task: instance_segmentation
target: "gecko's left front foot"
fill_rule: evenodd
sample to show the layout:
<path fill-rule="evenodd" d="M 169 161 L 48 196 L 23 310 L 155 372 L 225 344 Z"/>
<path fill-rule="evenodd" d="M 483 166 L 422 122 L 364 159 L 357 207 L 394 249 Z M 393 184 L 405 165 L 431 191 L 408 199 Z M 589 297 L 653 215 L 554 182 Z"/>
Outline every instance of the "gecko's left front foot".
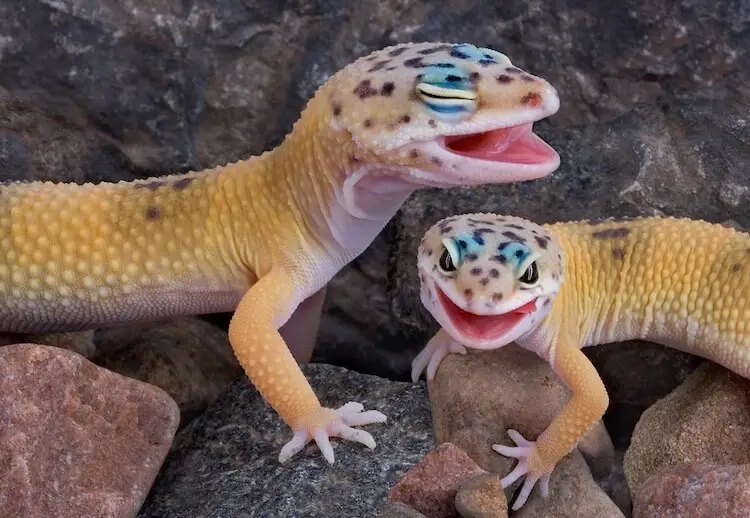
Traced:
<path fill-rule="evenodd" d="M 411 377 L 413 382 L 417 382 L 423 371 L 427 369 L 426 375 L 428 380 L 433 379 L 441 362 L 448 354 L 452 353 L 464 355 L 467 353 L 467 349 L 448 335 L 441 332 L 430 340 L 424 348 L 414 359 L 412 363 Z"/>
<path fill-rule="evenodd" d="M 528 441 L 517 431 L 509 428 L 508 435 L 517 446 L 511 447 L 493 443 L 492 449 L 503 456 L 520 459 L 518 463 L 512 471 L 501 480 L 501 485 L 504 489 L 521 477 L 526 475 L 521 491 L 512 506 L 512 510 L 518 510 L 525 504 L 536 482 L 540 481 L 540 490 L 543 498 L 548 498 L 550 478 L 554 467 L 545 467 L 539 456 L 535 441 Z"/>
<path fill-rule="evenodd" d="M 350 402 L 337 409 L 320 407 L 309 416 L 305 417 L 295 428 L 295 433 L 292 439 L 283 446 L 279 456 L 279 462 L 284 463 L 301 450 L 312 440 L 314 440 L 329 463 L 333 465 L 334 459 L 333 449 L 329 441 L 329 437 L 338 437 L 345 440 L 355 441 L 365 445 L 371 449 L 375 449 L 375 442 L 370 433 L 352 427 L 387 421 L 386 416 L 378 411 L 371 410 L 365 412 L 362 403 Z"/>

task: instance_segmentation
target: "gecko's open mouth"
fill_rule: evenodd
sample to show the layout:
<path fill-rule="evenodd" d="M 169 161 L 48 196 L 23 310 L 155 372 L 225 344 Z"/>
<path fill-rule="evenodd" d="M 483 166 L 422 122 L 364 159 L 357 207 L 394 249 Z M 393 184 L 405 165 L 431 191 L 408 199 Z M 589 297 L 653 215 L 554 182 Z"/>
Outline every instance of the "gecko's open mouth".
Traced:
<path fill-rule="evenodd" d="M 536 309 L 536 299 L 503 314 L 487 315 L 482 315 L 469 312 L 459 307 L 441 290 L 437 288 L 439 301 L 446 315 L 456 330 L 463 336 L 473 341 L 484 342 L 493 342 L 501 339 L 512 331 L 530 314 Z"/>
<path fill-rule="evenodd" d="M 533 122 L 528 122 L 520 125 L 496 129 L 484 132 L 466 135 L 447 136 L 442 139 L 442 146 L 452 153 L 471 158 L 489 161 L 519 164 L 541 164 L 557 160 L 557 152 L 532 131 Z"/>

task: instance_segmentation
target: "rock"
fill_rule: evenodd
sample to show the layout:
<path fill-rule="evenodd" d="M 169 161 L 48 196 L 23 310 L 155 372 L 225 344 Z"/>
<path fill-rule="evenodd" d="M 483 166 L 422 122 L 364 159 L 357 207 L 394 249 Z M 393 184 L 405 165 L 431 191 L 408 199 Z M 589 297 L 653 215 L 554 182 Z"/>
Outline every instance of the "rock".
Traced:
<path fill-rule="evenodd" d="M 399 482 L 390 489 L 388 496 L 389 502 L 401 502 L 422 513 L 433 518 L 449 518 L 456 517 L 455 500 L 457 492 L 463 482 L 469 479 L 474 475 L 484 472 L 466 453 L 452 443 L 443 443 L 431 451 L 415 466 L 409 470 Z"/>
<path fill-rule="evenodd" d="M 25 343 L 30 343 L 42 345 L 46 345 L 70 350 L 78 354 L 87 359 L 91 359 L 96 354 L 96 345 L 94 342 L 94 330 L 86 330 L 86 331 L 62 333 L 42 334 L 26 334 L 0 333 L 0 345 L 7 345 Z"/>
<path fill-rule="evenodd" d="M 455 505 L 457 511 L 461 518 L 501 518 L 507 516 L 507 502 L 501 485 L 499 475 L 487 473 L 474 476 L 463 483 L 456 494 Z"/>
<path fill-rule="evenodd" d="M 699 368 L 677 389 L 644 412 L 634 431 L 631 444 L 625 454 L 624 463 L 625 474 L 631 491 L 637 496 L 642 484 L 650 477 L 662 469 L 686 462 L 715 463 L 722 465 L 735 465 L 750 464 L 750 450 L 746 447 L 750 442 L 750 409 L 747 404 L 750 393 L 750 382 L 716 364 L 707 362 Z"/>
<path fill-rule="evenodd" d="M 437 442 L 451 442 L 462 448 L 485 470 L 505 475 L 513 469 L 517 461 L 500 455 L 490 448 L 495 443 L 513 445 L 507 434 L 508 427 L 515 429 L 532 441 L 547 428 L 554 417 L 570 398 L 570 393 L 545 361 L 514 344 L 488 351 L 468 351 L 467 355 L 448 355 L 442 362 L 435 377 L 428 385 Z M 614 448 L 600 420 L 584 437 L 578 447 L 587 454 L 598 473 L 611 473 L 615 457 Z M 521 482 L 516 482 L 507 489 L 506 495 L 509 499 Z"/>
<path fill-rule="evenodd" d="M 31 344 L 17 344 L 0 348 L 0 506 L 3 516 L 31 518 L 92 516 L 117 518 L 134 516 L 145 498 L 169 449 L 179 421 L 179 411 L 173 400 L 160 389 L 100 368 L 73 352 L 53 347 Z"/>
<path fill-rule="evenodd" d="M 387 491 L 395 483 L 434 446 L 426 388 L 421 384 L 395 382 L 326 365 L 311 364 L 301 367 L 324 406 L 338 407 L 349 401 L 359 401 L 368 409 L 380 410 L 388 417 L 387 423 L 362 427 L 372 434 L 376 442 L 376 450 L 369 450 L 361 444 L 333 439 L 335 463 L 329 466 L 313 443 L 284 465 L 278 463 L 279 450 L 292 436 L 290 430 L 262 399 L 249 381 L 242 379 L 235 382 L 203 413 L 178 433 L 174 445 L 154 486 L 140 513 L 139 518 L 196 517 L 210 509 L 212 514 L 230 517 L 303 516 L 307 517 L 364 516 L 380 511 L 385 504 Z"/>
<path fill-rule="evenodd" d="M 750 465 L 732 466 L 696 462 L 667 467 L 648 478 L 634 499 L 633 518 L 647 518 L 655 516 L 689 516 L 693 518 L 737 518 L 746 517 L 750 508 Z"/>
<path fill-rule="evenodd" d="M 178 403 L 181 412 L 183 425 L 193 417 L 201 412 L 223 392 L 232 381 L 245 375 L 236 359 L 225 331 L 198 318 L 184 317 L 161 322 L 139 324 L 99 331 L 96 337 L 99 353 L 92 361 L 108 369 L 162 388 Z"/>
<path fill-rule="evenodd" d="M 536 485 L 529 499 L 523 507 L 514 513 L 514 518 L 574 518 L 585 517 L 608 518 L 624 518 L 625 514 L 594 481 L 583 457 L 578 451 L 574 450 L 560 461 L 556 467 L 550 479 L 550 493 L 547 499 L 540 498 L 539 489 Z"/>
<path fill-rule="evenodd" d="M 386 505 L 378 516 L 381 518 L 428 518 L 421 513 L 400 502 L 387 503 Z"/>

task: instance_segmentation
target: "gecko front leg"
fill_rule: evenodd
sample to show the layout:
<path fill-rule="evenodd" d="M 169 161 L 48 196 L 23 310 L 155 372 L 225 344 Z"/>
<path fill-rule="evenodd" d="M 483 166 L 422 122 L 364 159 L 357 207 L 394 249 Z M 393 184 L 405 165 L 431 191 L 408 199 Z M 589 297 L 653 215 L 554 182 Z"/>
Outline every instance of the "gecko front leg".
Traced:
<path fill-rule="evenodd" d="M 264 398 L 294 431 L 294 436 L 282 449 L 279 456 L 279 462 L 284 463 L 314 439 L 329 464 L 334 462 L 334 454 L 328 437 L 336 437 L 361 443 L 372 449 L 376 446 L 373 437 L 366 431 L 352 427 L 386 421 L 386 416 L 376 411 L 365 411 L 360 403 L 350 402 L 337 409 L 323 408 L 281 336 L 278 330 L 293 312 L 297 304 L 294 285 L 295 277 L 281 268 L 275 268 L 256 282 L 242 298 L 232 318 L 229 328 L 229 339 L 236 356 L 250 379 Z"/>
<path fill-rule="evenodd" d="M 493 450 L 502 455 L 520 460 L 511 473 L 501 480 L 501 484 L 504 489 L 521 477 L 526 476 L 520 493 L 511 509 L 516 510 L 524 505 L 536 483 L 540 481 L 542 497 L 548 497 L 550 477 L 557 463 L 575 447 L 585 434 L 602 416 L 608 407 L 609 399 L 605 386 L 591 362 L 571 340 L 563 339 L 549 352 L 549 361 L 555 373 L 573 392 L 572 397 L 536 441 L 528 441 L 518 431 L 508 430 L 509 436 L 517 446 L 513 447 L 496 444 L 492 445 Z"/>
<path fill-rule="evenodd" d="M 452 338 L 449 334 L 442 329 L 440 329 L 427 344 L 421 352 L 416 356 L 412 362 L 411 378 L 413 382 L 417 381 L 426 367 L 427 370 L 427 379 L 431 381 L 434 377 L 441 362 L 448 354 L 453 353 L 465 355 L 467 351 L 465 347 Z"/>

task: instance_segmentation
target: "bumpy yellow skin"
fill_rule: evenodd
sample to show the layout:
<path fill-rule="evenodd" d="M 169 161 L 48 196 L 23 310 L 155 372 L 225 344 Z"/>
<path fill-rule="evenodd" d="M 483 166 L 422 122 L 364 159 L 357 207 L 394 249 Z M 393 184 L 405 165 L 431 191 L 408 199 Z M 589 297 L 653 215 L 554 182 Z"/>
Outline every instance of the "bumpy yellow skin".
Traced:
<path fill-rule="evenodd" d="M 534 443 L 529 443 L 512 431 L 520 448 L 494 445 L 497 452 L 521 459 L 517 467 L 503 482 L 505 487 L 524 474 L 528 478 L 514 509 L 522 506 L 535 482 L 541 478 L 545 495 L 551 472 L 562 457 L 571 451 L 594 423 L 602 417 L 609 403 L 604 383 L 580 348 L 600 344 L 636 339 L 657 343 L 708 358 L 748 379 L 750 374 L 750 234 L 716 224 L 687 219 L 649 217 L 620 220 L 566 222 L 540 226 L 520 218 L 482 214 L 450 217 L 427 231 L 420 248 L 420 272 L 424 302 L 446 331 L 460 344 L 471 346 L 447 318 L 433 293 L 439 288 L 464 310 L 482 309 L 484 315 L 502 314 L 529 301 L 529 294 L 537 297 L 537 315 L 530 316 L 524 333 L 516 339 L 518 344 L 542 356 L 572 391 L 571 399 Z M 537 258 L 539 281 L 526 285 L 518 281 L 525 267 L 514 270 L 510 257 L 502 263 L 495 261 L 499 248 L 508 250 L 520 243 Z M 441 273 L 437 263 L 442 239 L 447 237 L 469 242 L 469 253 L 453 274 Z M 415 372 L 417 376 L 431 354 L 438 363 L 448 350 L 428 343 Z M 470 237 L 479 227 L 491 230 L 482 234 L 483 244 L 480 248 Z M 485 349 L 506 345 L 506 340 L 493 345 L 483 344 Z M 451 349 L 463 352 L 462 345 Z M 494 276 L 486 275 L 492 267 Z"/>

